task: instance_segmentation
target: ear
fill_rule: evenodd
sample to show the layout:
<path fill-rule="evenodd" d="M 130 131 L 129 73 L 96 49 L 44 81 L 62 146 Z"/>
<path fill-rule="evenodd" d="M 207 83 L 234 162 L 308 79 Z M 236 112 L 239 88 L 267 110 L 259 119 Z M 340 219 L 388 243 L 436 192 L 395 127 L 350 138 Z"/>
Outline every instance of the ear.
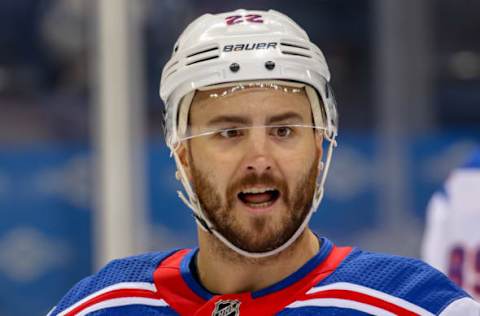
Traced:
<path fill-rule="evenodd" d="M 316 132 L 315 135 L 316 150 L 317 150 L 320 161 L 322 160 L 323 150 L 323 146 L 322 148 L 323 142 L 323 138 L 324 140 L 323 133 L 319 132 Z"/>
<path fill-rule="evenodd" d="M 190 161 L 188 144 L 184 142 L 182 142 L 179 146 L 176 151 L 178 156 L 178 161 L 182 166 L 187 176 L 189 181 L 192 182 L 192 174 L 191 165 Z M 177 171 L 176 176 L 179 181 L 180 179 L 180 174 L 178 170 Z"/>

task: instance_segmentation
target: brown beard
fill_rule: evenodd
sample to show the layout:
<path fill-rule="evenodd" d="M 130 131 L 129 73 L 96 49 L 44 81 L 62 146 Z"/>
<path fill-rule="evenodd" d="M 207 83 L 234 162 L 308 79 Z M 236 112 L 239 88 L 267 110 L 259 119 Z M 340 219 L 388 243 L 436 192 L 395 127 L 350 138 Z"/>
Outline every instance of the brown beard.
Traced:
<path fill-rule="evenodd" d="M 200 204 L 206 215 L 217 231 L 233 244 L 239 248 L 249 252 L 265 252 L 276 249 L 288 241 L 304 221 L 310 210 L 314 194 L 318 167 L 319 155 L 317 154 L 314 161 L 291 194 L 291 190 L 286 182 L 282 179 L 277 178 L 268 173 L 260 174 L 251 173 L 228 185 L 226 192 L 226 203 L 217 189 L 213 184 L 210 178 L 195 167 L 190 151 L 190 161 L 194 185 Z M 258 185 L 278 188 L 281 193 L 280 198 L 276 203 L 283 202 L 287 211 L 278 219 L 274 221 L 268 216 L 262 216 L 250 218 L 242 224 L 232 212 L 236 203 L 241 203 L 236 194 L 244 187 Z"/>

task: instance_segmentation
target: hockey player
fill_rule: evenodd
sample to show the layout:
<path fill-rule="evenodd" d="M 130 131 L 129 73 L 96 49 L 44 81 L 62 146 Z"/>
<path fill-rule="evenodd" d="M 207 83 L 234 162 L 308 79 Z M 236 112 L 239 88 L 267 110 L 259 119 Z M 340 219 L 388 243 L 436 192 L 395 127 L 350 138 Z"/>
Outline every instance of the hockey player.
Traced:
<path fill-rule="evenodd" d="M 366 252 L 356 248 L 336 246 L 326 238 L 317 237 L 308 227 L 309 219 L 320 203 L 337 133 L 337 118 L 335 101 L 329 84 L 330 74 L 322 52 L 310 41 L 306 33 L 288 17 L 275 11 L 238 11 L 202 16 L 189 25 L 175 44 L 171 59 L 163 70 L 159 92 L 165 104 L 165 138 L 177 165 L 177 177 L 183 184 L 186 194 L 180 193 L 180 197 L 192 211 L 198 225 L 198 248 L 147 254 L 113 261 L 96 274 L 80 281 L 59 303 L 50 315 L 191 315 L 226 316 L 251 315 L 480 315 L 480 306 L 444 275 L 418 260 Z"/>
<path fill-rule="evenodd" d="M 464 288 L 476 299 L 480 301 L 480 176 L 480 147 L 465 164 L 452 172 L 447 179 L 443 189 L 434 194 L 428 206 L 426 228 L 423 243 L 422 256 L 425 261 L 446 274 L 456 283 Z"/>

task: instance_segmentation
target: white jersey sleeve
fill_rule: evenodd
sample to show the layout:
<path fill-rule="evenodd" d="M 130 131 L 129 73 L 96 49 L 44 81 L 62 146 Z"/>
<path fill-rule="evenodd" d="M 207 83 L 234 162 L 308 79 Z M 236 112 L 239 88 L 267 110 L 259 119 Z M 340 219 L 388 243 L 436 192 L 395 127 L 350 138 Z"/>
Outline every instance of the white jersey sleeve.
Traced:
<path fill-rule="evenodd" d="M 463 298 L 452 303 L 444 310 L 438 315 L 440 316 L 480 316 L 480 303 L 474 301 L 470 298 Z"/>
<path fill-rule="evenodd" d="M 427 210 L 427 216 L 424 237 L 422 247 L 422 259 L 437 269 L 445 273 L 446 273 L 448 269 L 447 260 L 444 260 L 448 257 L 447 252 L 447 247 L 438 247 L 445 242 L 444 237 L 445 233 L 448 229 L 448 216 L 450 211 L 448 201 L 445 195 L 441 192 L 436 192 L 430 200 Z"/>
<path fill-rule="evenodd" d="M 426 225 L 422 249 L 422 259 L 449 276 L 452 280 L 463 288 L 477 300 L 480 300 L 480 152 L 479 150 L 466 165 L 453 171 L 448 177 L 443 190 L 435 193 L 428 205 Z"/>

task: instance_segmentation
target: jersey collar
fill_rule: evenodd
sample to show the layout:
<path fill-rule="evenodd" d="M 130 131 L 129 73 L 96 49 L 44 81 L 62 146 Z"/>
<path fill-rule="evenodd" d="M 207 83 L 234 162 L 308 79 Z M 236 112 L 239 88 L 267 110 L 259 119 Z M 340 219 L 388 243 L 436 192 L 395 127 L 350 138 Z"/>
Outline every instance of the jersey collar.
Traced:
<path fill-rule="evenodd" d="M 251 292 L 251 296 L 253 299 L 262 297 L 266 295 L 281 291 L 296 282 L 302 279 L 322 263 L 326 258 L 333 248 L 333 244 L 326 238 L 322 237 L 319 238 L 320 244 L 320 248 L 316 255 L 309 260 L 299 269 L 284 279 L 262 290 Z M 215 295 L 204 288 L 197 280 L 194 276 L 190 268 L 191 262 L 195 257 L 199 249 L 198 248 L 194 248 L 185 255 L 180 264 L 180 271 L 184 280 L 193 292 L 202 298 L 208 301 Z"/>

